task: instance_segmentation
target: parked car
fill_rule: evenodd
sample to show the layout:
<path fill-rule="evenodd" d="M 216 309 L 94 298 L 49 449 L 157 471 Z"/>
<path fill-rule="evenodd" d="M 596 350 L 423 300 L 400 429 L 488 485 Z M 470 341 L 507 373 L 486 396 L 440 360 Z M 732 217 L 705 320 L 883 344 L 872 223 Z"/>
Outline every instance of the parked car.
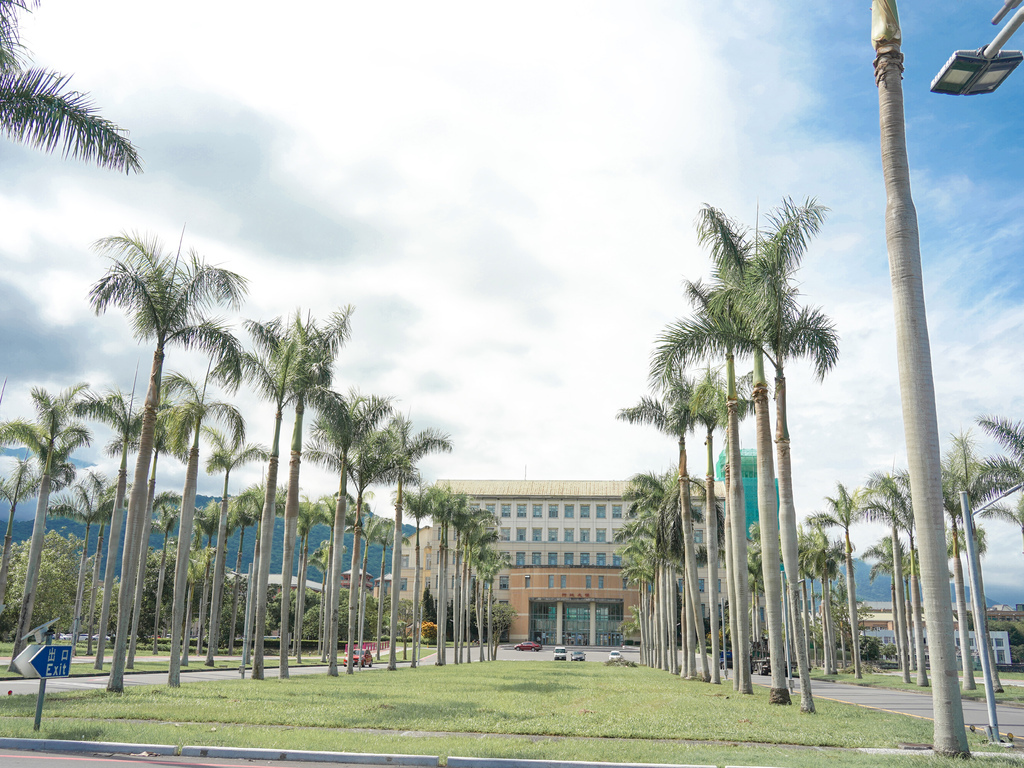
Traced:
<path fill-rule="evenodd" d="M 608 661 L 617 660 L 621 660 L 622 656 L 619 650 L 612 650 L 609 654 Z"/>
<path fill-rule="evenodd" d="M 581 650 L 574 650 L 571 654 L 570 661 L 585 661 L 586 657 L 585 652 Z"/>
<path fill-rule="evenodd" d="M 558 646 L 554 650 L 554 660 L 567 660 L 567 652 L 565 647 Z"/>
<path fill-rule="evenodd" d="M 542 650 L 542 645 L 536 642 L 532 641 L 525 641 L 515 646 L 515 650 L 522 651 L 538 651 Z"/>
<path fill-rule="evenodd" d="M 360 667 L 372 667 L 372 661 L 373 661 L 371 652 L 367 648 L 364 652 L 362 657 Z M 342 654 L 339 659 L 339 665 L 347 667 L 348 663 L 348 654 Z"/>

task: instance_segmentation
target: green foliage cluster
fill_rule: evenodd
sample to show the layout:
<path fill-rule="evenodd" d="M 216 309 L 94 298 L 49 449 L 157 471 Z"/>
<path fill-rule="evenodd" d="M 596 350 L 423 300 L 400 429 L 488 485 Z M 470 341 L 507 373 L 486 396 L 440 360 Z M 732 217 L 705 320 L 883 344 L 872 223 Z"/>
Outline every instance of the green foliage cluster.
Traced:
<path fill-rule="evenodd" d="M 45 534 L 38 578 L 38 586 L 35 600 L 34 623 L 40 624 L 55 618 L 60 619 L 55 626 L 58 632 L 69 632 L 73 618 L 81 549 L 84 541 L 72 535 L 65 537 L 54 531 Z M 24 542 L 12 548 L 11 572 L 3 602 L 10 606 L 20 606 L 23 598 L 26 576 L 29 542 Z M 0 617 L 0 637 L 8 638 L 15 630 L 18 617 L 18 610 L 6 610 Z"/>

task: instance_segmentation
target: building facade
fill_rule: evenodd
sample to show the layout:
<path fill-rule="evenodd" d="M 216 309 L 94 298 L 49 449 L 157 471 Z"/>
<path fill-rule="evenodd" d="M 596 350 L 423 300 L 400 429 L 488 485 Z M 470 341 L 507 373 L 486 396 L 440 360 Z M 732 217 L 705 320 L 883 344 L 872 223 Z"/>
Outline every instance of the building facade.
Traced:
<path fill-rule="evenodd" d="M 494 520 L 493 530 L 497 535 L 496 549 L 508 554 L 511 566 L 499 574 L 494 585 L 496 601 L 510 604 L 518 615 L 509 632 L 509 641 L 534 640 L 543 644 L 614 646 L 639 639 L 624 635 L 621 624 L 632 617 L 632 608 L 638 604 L 638 588 L 625 582 L 621 574 L 618 533 L 629 514 L 629 503 L 623 500 L 627 481 L 533 481 L 441 480 L 437 482 L 467 496 L 474 508 L 485 510 Z M 440 532 L 432 528 L 420 529 L 422 584 L 429 584 L 432 594 L 437 596 L 437 554 Z M 401 580 L 398 591 L 399 598 L 412 599 L 415 571 L 415 538 L 409 547 L 403 547 Z M 699 591 L 705 595 L 706 573 L 699 573 Z M 703 524 L 694 527 L 697 543 L 703 542 Z M 704 616 L 709 609 L 710 597 L 702 606 Z"/>

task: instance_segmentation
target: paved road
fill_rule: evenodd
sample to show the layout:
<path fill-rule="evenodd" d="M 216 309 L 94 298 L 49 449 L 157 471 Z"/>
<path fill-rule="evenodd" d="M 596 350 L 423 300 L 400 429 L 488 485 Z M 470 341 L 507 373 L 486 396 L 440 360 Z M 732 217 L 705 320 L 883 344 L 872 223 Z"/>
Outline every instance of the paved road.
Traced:
<path fill-rule="evenodd" d="M 814 680 L 812 684 L 813 696 L 886 711 L 932 720 L 932 693 L 916 693 Z M 1011 733 L 1019 737 L 1024 737 L 1024 708 L 997 705 L 998 724 L 1002 734 Z M 987 708 L 984 701 L 971 701 L 963 700 L 963 707 L 966 726 L 974 725 L 982 728 L 988 724 Z M 771 677 L 753 675 L 753 683 L 770 687 Z M 795 680 L 796 691 L 794 696 L 799 696 L 799 681 Z"/>
<path fill-rule="evenodd" d="M 28 752 L 0 749 L 0 764 L 7 768 L 43 768 L 47 765 L 59 764 L 71 768 L 122 768 L 126 766 L 154 767 L 159 766 L 170 766 L 174 768 L 229 767 L 249 768 L 253 766 L 282 766 L 281 760 L 261 760 L 182 757 L 168 756 L 147 757 L 128 755 L 113 755 L 83 754 L 63 752 Z M 325 762 L 306 762 L 289 760 L 286 764 L 290 768 L 323 768 Z M 356 765 L 345 763 L 331 763 L 336 766 Z M 364 764 L 357 768 L 367 768 Z"/>

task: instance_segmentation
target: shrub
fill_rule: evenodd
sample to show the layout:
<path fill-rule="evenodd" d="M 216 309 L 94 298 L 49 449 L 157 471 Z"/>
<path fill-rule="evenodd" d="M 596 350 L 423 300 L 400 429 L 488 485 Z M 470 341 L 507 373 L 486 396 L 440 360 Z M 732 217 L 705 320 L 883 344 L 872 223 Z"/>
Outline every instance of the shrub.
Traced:
<path fill-rule="evenodd" d="M 421 637 L 423 641 L 429 644 L 435 644 L 437 640 L 437 626 L 434 622 L 424 621 L 421 626 Z"/>

